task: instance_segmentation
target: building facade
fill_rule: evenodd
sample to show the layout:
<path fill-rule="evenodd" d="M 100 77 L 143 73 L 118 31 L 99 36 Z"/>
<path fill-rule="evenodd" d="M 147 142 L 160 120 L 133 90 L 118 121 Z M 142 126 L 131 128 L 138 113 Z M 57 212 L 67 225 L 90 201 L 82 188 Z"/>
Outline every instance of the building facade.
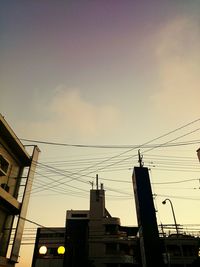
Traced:
<path fill-rule="evenodd" d="M 32 265 L 32 267 L 63 267 L 64 258 L 65 250 L 65 228 L 63 227 L 54 227 L 50 228 L 38 228 L 37 230 L 37 234 L 34 251 Z"/>
<path fill-rule="evenodd" d="M 25 148 L 15 134 L 2 115 L 0 113 L 0 267 L 10 266 L 14 266 L 18 261 L 20 247 L 29 199 L 31 187 L 39 151 L 38 147 L 34 147 L 32 156 L 29 155 Z M 11 233 L 13 229 L 14 218 L 17 216 L 18 219 L 14 234 L 15 234 L 11 247 L 11 252 L 8 256 L 8 249 L 10 242 Z M 24 190 L 21 191 L 22 180 L 24 185 Z M 23 177 L 25 170 L 26 172 L 26 177 Z"/>

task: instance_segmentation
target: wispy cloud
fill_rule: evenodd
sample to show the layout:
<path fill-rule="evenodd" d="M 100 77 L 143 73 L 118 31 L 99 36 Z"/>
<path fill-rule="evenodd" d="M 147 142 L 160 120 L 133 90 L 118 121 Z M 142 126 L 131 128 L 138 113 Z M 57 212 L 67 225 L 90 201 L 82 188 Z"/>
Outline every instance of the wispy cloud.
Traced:
<path fill-rule="evenodd" d="M 69 138 L 77 137 L 80 138 L 92 138 L 97 136 L 103 134 L 103 135 L 109 132 L 115 131 L 118 125 L 120 116 L 120 112 L 114 106 L 110 105 L 97 105 L 85 99 L 81 94 L 79 90 L 75 89 L 67 89 L 65 86 L 61 85 L 56 88 L 55 93 L 48 105 L 42 109 L 47 114 L 42 114 L 42 118 L 47 118 L 44 120 L 39 120 L 30 122 L 29 129 L 26 129 L 24 133 L 26 137 L 45 138 L 48 134 L 48 138 L 60 138 L 64 139 L 64 137 Z"/>
<path fill-rule="evenodd" d="M 72 129 L 72 132 L 78 132 L 84 135 L 96 135 L 100 131 L 104 129 L 110 130 L 117 124 L 119 112 L 115 107 L 107 105 L 96 105 L 88 101 L 83 98 L 78 90 L 62 90 L 64 89 L 58 91 L 55 97 L 52 102 L 50 109 L 51 111 L 67 128 Z"/>
<path fill-rule="evenodd" d="M 191 17 L 178 17 L 171 21 L 163 28 L 161 30 L 158 36 L 156 50 L 156 54 L 158 66 L 158 89 L 153 98 L 153 102 L 157 111 L 165 117 L 177 118 L 183 116 L 189 118 L 199 116 L 200 108 L 200 63 L 200 26 L 199 21 Z"/>

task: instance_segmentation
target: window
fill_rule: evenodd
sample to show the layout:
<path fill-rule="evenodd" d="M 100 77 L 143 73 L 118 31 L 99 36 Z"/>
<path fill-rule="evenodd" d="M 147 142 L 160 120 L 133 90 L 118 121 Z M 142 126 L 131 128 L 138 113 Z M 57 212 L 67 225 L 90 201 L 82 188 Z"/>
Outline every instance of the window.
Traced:
<path fill-rule="evenodd" d="M 105 226 L 105 230 L 106 234 L 115 235 L 119 234 L 118 233 L 118 226 L 116 225 L 108 224 L 106 225 Z"/>
<path fill-rule="evenodd" d="M 183 248 L 183 252 L 184 256 L 195 256 L 193 257 L 198 256 L 198 250 L 195 246 L 191 245 L 183 245 L 182 248 Z"/>
<path fill-rule="evenodd" d="M 170 252 L 170 255 L 177 256 L 181 256 L 181 254 L 180 247 L 177 245 L 167 245 L 167 250 L 169 254 Z"/>
<path fill-rule="evenodd" d="M 0 156 L 0 176 L 5 176 L 7 174 L 9 166 L 9 162 L 1 155 Z"/>
<path fill-rule="evenodd" d="M 62 233 L 57 232 L 53 233 L 40 233 L 40 238 L 48 238 L 46 239 L 50 238 L 48 239 L 55 238 L 64 237 L 65 235 L 65 233 Z M 51 231 L 55 231 L 57 230 L 53 230 Z"/>
<path fill-rule="evenodd" d="M 78 213 L 80 214 L 76 213 L 73 213 L 71 216 L 71 217 L 76 218 L 86 218 L 87 216 L 87 214 L 83 213 Z"/>
<path fill-rule="evenodd" d="M 128 245 L 129 244 L 120 244 L 119 248 L 120 250 L 120 254 L 125 255 L 130 255 L 130 249 Z"/>
<path fill-rule="evenodd" d="M 106 267 L 118 267 L 120 265 L 116 263 L 108 263 L 107 262 Z"/>
<path fill-rule="evenodd" d="M 107 243 L 106 246 L 106 253 L 107 255 L 112 254 L 110 255 L 114 254 L 117 254 L 117 244 L 115 243 Z"/>
<path fill-rule="evenodd" d="M 5 191 L 9 192 L 9 187 L 6 183 L 2 183 L 1 186 Z"/>

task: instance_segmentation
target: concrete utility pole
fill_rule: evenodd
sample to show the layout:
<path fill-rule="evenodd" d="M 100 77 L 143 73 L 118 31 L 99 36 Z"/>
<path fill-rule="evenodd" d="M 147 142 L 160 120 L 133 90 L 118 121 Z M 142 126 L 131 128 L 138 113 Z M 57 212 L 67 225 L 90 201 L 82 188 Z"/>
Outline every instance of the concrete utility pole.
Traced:
<path fill-rule="evenodd" d="M 165 266 L 162 253 L 165 251 L 162 247 L 159 235 L 153 200 L 148 168 L 142 167 L 141 157 L 139 158 L 140 167 L 134 167 L 134 170 L 132 178 L 133 180 L 133 187 L 134 191 L 136 208 L 137 216 L 139 231 L 140 244 L 142 263 L 142 267 L 152 267 L 157 266 L 161 267 Z"/>

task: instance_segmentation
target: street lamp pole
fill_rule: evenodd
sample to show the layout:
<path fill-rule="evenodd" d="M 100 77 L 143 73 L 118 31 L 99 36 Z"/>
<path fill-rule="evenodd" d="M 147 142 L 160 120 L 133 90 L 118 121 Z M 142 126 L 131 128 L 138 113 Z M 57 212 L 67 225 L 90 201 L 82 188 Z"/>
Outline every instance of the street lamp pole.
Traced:
<path fill-rule="evenodd" d="M 166 198 L 162 203 L 162 204 L 166 204 L 166 201 L 169 201 L 171 206 L 173 216 L 176 229 L 177 234 L 177 238 L 179 237 L 179 233 L 177 224 L 174 210 L 172 203 L 170 199 Z M 183 248 L 181 243 L 180 242 L 179 240 L 180 252 L 183 259 L 183 266 L 185 267 L 187 266 L 185 260 L 183 252 Z"/>
<path fill-rule="evenodd" d="M 173 205 L 170 199 L 166 198 L 162 203 L 162 204 L 166 204 L 166 201 L 170 201 L 168 202 L 170 203 L 172 212 L 175 225 L 177 236 L 179 235 L 178 228 L 177 224 L 174 210 Z"/>

